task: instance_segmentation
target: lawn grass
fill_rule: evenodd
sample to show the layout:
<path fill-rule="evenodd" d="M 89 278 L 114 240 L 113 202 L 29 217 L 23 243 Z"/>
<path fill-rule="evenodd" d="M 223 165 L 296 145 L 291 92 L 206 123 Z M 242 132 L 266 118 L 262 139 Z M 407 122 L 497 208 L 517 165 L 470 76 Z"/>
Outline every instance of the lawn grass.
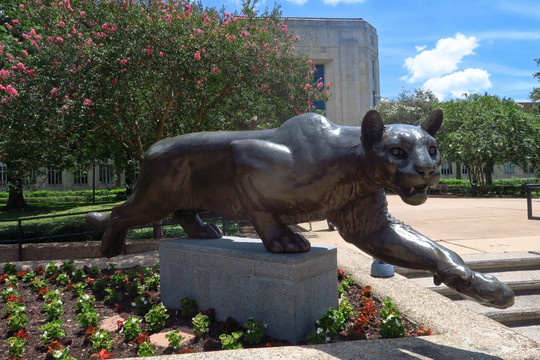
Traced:
<path fill-rule="evenodd" d="M 28 219 L 22 221 L 22 239 L 45 237 L 63 234 L 83 233 L 92 230 L 85 224 L 85 213 L 93 211 L 101 211 L 110 209 L 123 201 L 118 201 L 116 194 L 120 192 L 116 190 L 110 192 L 102 191 L 96 196 L 97 202 L 93 204 L 88 192 L 48 192 L 30 193 L 25 197 L 29 208 L 18 211 L 6 211 L 3 205 L 7 202 L 7 194 L 0 194 L 6 196 L 0 196 L 0 241 L 13 240 L 19 237 L 18 219 Z M 153 227 L 144 228 L 131 230 L 127 237 L 129 239 L 153 239 Z M 185 237 L 187 235 L 179 225 L 168 225 L 163 227 L 165 238 Z M 226 234 L 236 236 L 240 234 L 239 224 L 235 222 L 226 222 Z M 62 241 L 78 241 L 95 240 L 99 239 L 100 235 L 86 235 L 63 238 Z M 67 215 L 75 213 L 84 213 L 77 215 L 38 219 L 30 219 L 34 217 L 52 215 Z M 223 223 L 219 220 L 208 222 L 220 225 Z"/>

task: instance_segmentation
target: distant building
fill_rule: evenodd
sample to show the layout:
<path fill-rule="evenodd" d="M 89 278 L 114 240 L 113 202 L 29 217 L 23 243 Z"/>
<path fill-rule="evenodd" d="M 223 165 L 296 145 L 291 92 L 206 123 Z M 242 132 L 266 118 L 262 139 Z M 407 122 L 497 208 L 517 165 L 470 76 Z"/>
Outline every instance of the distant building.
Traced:
<path fill-rule="evenodd" d="M 524 169 L 510 162 L 507 162 L 503 164 L 496 164 L 493 168 L 491 172 L 492 179 L 528 178 L 536 177 L 537 173 L 537 169 L 530 168 Z M 456 163 L 443 160 L 440 169 L 442 179 L 447 179 L 458 178 L 466 180 L 470 180 L 470 173 L 468 168 L 463 164 L 459 169 Z"/>
<path fill-rule="evenodd" d="M 306 54 L 317 66 L 316 78 L 323 77 L 324 83 L 330 82 L 331 86 L 329 101 L 316 107 L 324 109 L 329 120 L 335 123 L 343 125 L 359 126 L 366 112 L 376 105 L 380 96 L 378 49 L 378 39 L 376 29 L 363 19 L 291 18 L 287 18 L 288 31 L 299 36 L 299 42 L 295 45 L 298 50 Z"/>
<path fill-rule="evenodd" d="M 90 190 L 95 188 L 96 190 L 121 188 L 125 186 L 125 175 L 116 173 L 112 164 L 107 164 L 101 163 L 94 166 L 86 167 L 80 167 L 71 171 L 50 167 L 41 169 L 39 176 L 36 171 L 30 171 L 24 185 L 26 190 L 34 191 L 35 190 L 61 191 L 70 190 Z M 0 191 L 8 191 L 7 184 L 7 166 L 0 162 Z"/>

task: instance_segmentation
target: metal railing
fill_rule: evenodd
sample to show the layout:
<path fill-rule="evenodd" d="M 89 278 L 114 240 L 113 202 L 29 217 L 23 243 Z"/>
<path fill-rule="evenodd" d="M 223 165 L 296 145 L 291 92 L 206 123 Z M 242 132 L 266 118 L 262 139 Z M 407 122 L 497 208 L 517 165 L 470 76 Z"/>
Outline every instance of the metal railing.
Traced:
<path fill-rule="evenodd" d="M 76 212 L 67 214 L 47 215 L 8 219 L 0 219 L 0 223 L 15 222 L 17 223 L 17 237 L 13 239 L 6 239 L 0 240 L 0 245 L 5 244 L 18 244 L 18 255 L 19 261 L 22 261 L 23 244 L 50 242 L 56 239 L 72 238 L 72 239 L 64 242 L 83 242 L 89 239 L 81 240 L 82 237 L 100 234 L 103 231 L 91 230 L 80 232 L 64 234 L 58 234 L 24 238 L 23 223 L 28 221 L 45 219 L 49 218 L 70 217 L 80 215 L 86 215 L 88 211 L 84 212 Z M 178 225 L 178 222 L 174 221 L 165 221 L 167 222 L 155 223 L 133 227 L 130 229 L 155 228 L 162 228 L 166 226 Z M 210 213 L 207 213 L 202 217 L 204 221 L 221 221 L 223 234 L 226 235 L 226 223 L 228 220 L 214 215 Z M 109 212 L 113 209 L 106 209 L 104 210 L 93 210 L 99 212 Z"/>
<path fill-rule="evenodd" d="M 532 190 L 535 189 L 540 189 L 540 184 L 528 184 L 526 185 L 527 195 L 527 207 L 528 219 L 535 220 L 540 220 L 540 217 L 532 215 Z"/>

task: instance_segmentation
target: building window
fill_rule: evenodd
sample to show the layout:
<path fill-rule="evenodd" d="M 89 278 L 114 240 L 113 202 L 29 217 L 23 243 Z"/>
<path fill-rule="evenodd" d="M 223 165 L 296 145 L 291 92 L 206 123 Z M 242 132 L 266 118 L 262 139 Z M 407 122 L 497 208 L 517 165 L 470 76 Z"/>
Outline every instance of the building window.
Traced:
<path fill-rule="evenodd" d="M 111 165 L 105 165 L 101 164 L 100 166 L 99 164 L 99 182 L 103 184 L 110 184 L 114 183 L 114 176 Z"/>
<path fill-rule="evenodd" d="M 534 174 L 535 172 L 534 168 L 533 168 L 529 166 L 525 168 L 524 171 L 527 174 Z"/>
<path fill-rule="evenodd" d="M 84 168 L 77 168 L 73 174 L 73 183 L 76 184 L 88 184 L 88 169 Z"/>
<path fill-rule="evenodd" d="M 464 176 L 465 175 L 469 174 L 469 170 L 467 166 L 466 165 L 462 165 L 461 172 Z"/>
<path fill-rule="evenodd" d="M 36 184 L 37 175 L 37 171 L 35 170 L 29 170 L 27 176 L 24 180 L 24 185 L 28 186 Z"/>
<path fill-rule="evenodd" d="M 510 162 L 506 162 L 504 165 L 504 173 L 508 173 L 510 174 L 515 172 L 515 166 L 514 164 Z"/>
<path fill-rule="evenodd" d="M 62 184 L 62 171 L 58 170 L 53 167 L 48 167 L 47 176 L 49 186 L 50 185 L 57 185 Z"/>
<path fill-rule="evenodd" d="M 1 163 L 0 164 L 0 186 L 2 185 L 6 185 L 7 183 L 7 167 L 5 164 Z"/>
<path fill-rule="evenodd" d="M 371 62 L 372 82 L 372 105 L 374 108 L 377 104 L 376 83 L 376 60 L 374 56 L 371 56 Z"/>
<path fill-rule="evenodd" d="M 446 175 L 451 175 L 453 174 L 453 170 L 452 163 L 446 160 L 442 162 L 441 169 L 441 174 Z"/>
<path fill-rule="evenodd" d="M 325 83 L 325 71 L 323 63 L 318 65 L 315 65 L 314 80 L 315 81 Z M 326 111 L 326 106 L 324 101 L 313 101 L 313 107 L 314 105 L 317 110 L 320 110 L 324 112 Z M 321 91 L 324 90 L 324 86 L 321 90 Z"/>

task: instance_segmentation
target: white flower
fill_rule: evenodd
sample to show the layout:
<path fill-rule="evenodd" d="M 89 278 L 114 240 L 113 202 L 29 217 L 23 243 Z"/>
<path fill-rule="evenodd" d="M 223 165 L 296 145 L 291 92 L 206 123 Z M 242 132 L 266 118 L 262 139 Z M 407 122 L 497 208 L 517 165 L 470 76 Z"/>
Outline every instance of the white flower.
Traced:
<path fill-rule="evenodd" d="M 317 334 L 321 334 L 323 331 L 323 329 L 319 327 L 318 329 L 317 327 Z"/>

